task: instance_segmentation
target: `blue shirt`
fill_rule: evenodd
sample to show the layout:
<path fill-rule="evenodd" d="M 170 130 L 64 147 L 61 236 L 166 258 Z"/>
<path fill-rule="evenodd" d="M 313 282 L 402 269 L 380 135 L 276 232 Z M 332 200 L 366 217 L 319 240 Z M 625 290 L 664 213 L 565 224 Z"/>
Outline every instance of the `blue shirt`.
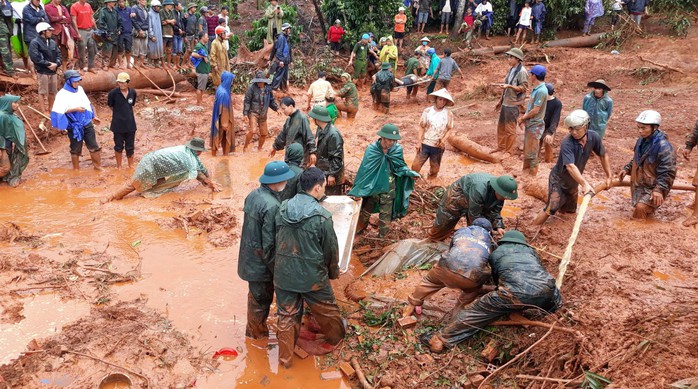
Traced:
<path fill-rule="evenodd" d="M 121 35 L 128 35 L 132 34 L 132 29 L 133 27 L 130 15 L 133 11 L 132 11 L 131 7 L 126 7 L 123 9 L 117 6 L 116 8 L 118 16 L 121 22 L 122 32 L 121 30 Z"/>
<path fill-rule="evenodd" d="M 535 126 L 544 125 L 544 120 L 548 96 L 547 89 L 544 83 L 541 83 L 532 90 L 529 100 L 527 112 L 529 112 L 535 107 L 540 107 L 538 113 L 527 121 L 526 127 L 530 127 Z"/>
<path fill-rule="evenodd" d="M 550 176 L 554 175 L 559 178 L 564 188 L 572 188 L 578 185 L 567 170 L 566 165 L 573 164 L 578 168 L 579 172 L 583 174 L 587 162 L 592 151 L 597 155 L 601 157 L 605 156 L 605 149 L 602 143 L 601 137 L 594 131 L 587 131 L 586 139 L 586 143 L 583 148 L 581 143 L 570 135 L 566 136 L 562 141 L 560 145 L 560 150 L 557 162 L 551 171 Z"/>

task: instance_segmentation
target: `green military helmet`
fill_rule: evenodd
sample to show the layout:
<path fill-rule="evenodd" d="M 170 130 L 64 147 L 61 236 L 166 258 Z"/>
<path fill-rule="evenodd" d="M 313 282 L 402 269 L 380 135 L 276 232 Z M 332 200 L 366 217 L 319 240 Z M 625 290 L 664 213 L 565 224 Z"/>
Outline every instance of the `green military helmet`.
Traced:
<path fill-rule="evenodd" d="M 384 125 L 383 126 L 377 133 L 377 135 L 383 138 L 394 140 L 400 140 L 401 138 L 398 127 L 393 124 L 389 123 Z"/>
<path fill-rule="evenodd" d="M 329 115 L 327 108 L 320 105 L 315 105 L 309 114 L 310 117 L 320 121 L 323 122 L 328 123 L 332 121 L 332 120 Z"/>
<path fill-rule="evenodd" d="M 174 1 L 172 0 L 164 0 L 162 4 L 164 5 L 162 6 L 167 5 L 174 5 Z"/>
<path fill-rule="evenodd" d="M 490 179 L 489 183 L 495 191 L 499 195 L 509 200 L 514 200 L 518 197 L 517 188 L 518 186 L 516 181 L 513 177 L 506 175 L 502 175 L 504 176 L 494 177 Z"/>
<path fill-rule="evenodd" d="M 284 161 L 272 161 L 265 166 L 263 175 L 259 178 L 259 182 L 263 184 L 274 184 L 289 180 L 295 176 L 295 174 Z"/>
<path fill-rule="evenodd" d="M 502 243 L 516 243 L 521 244 L 528 245 L 527 241 L 524 234 L 517 230 L 512 230 L 504 233 L 502 237 L 498 242 L 501 246 Z"/>

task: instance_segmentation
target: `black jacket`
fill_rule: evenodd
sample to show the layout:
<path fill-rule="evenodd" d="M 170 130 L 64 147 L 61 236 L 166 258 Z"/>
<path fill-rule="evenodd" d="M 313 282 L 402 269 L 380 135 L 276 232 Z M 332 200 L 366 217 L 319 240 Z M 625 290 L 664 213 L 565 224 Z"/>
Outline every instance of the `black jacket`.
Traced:
<path fill-rule="evenodd" d="M 61 59 L 60 52 L 54 40 L 42 38 L 41 36 L 38 36 L 32 40 L 29 46 L 29 55 L 31 60 L 34 64 L 37 73 L 51 75 L 56 74 L 56 71 L 52 71 L 47 67 L 52 63 L 56 63 L 59 68 L 61 65 Z"/>
<path fill-rule="evenodd" d="M 26 42 L 31 42 L 34 38 L 38 36 L 36 29 L 36 25 L 41 22 L 49 22 L 48 18 L 43 8 L 39 6 L 39 10 L 34 9 L 31 3 L 26 5 L 23 9 L 22 13 L 23 31 L 23 40 Z"/>

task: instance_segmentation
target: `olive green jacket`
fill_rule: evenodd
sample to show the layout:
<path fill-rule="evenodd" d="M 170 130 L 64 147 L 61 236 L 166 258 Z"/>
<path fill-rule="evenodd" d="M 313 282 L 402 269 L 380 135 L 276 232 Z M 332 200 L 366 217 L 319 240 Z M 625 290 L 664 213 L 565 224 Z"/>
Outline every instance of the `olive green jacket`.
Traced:
<path fill-rule="evenodd" d="M 267 186 L 263 184 L 248 195 L 245 200 L 243 209 L 244 217 L 238 261 L 238 276 L 245 281 L 273 281 L 274 264 L 276 215 L 280 204 L 279 193 L 273 191 Z"/>

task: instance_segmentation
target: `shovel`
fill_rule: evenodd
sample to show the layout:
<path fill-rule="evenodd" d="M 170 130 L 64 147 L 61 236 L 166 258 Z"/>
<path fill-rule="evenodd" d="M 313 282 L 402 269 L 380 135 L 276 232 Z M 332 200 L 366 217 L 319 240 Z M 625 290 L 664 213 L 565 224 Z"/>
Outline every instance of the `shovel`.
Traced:
<path fill-rule="evenodd" d="M 37 135 L 31 124 L 27 119 L 22 110 L 18 105 L 18 109 L 24 121 L 26 122 L 35 138 L 36 139 L 43 150 L 44 151 L 38 151 L 34 154 L 39 155 L 43 155 L 48 154 L 51 152 L 46 149 L 41 141 Z"/>

